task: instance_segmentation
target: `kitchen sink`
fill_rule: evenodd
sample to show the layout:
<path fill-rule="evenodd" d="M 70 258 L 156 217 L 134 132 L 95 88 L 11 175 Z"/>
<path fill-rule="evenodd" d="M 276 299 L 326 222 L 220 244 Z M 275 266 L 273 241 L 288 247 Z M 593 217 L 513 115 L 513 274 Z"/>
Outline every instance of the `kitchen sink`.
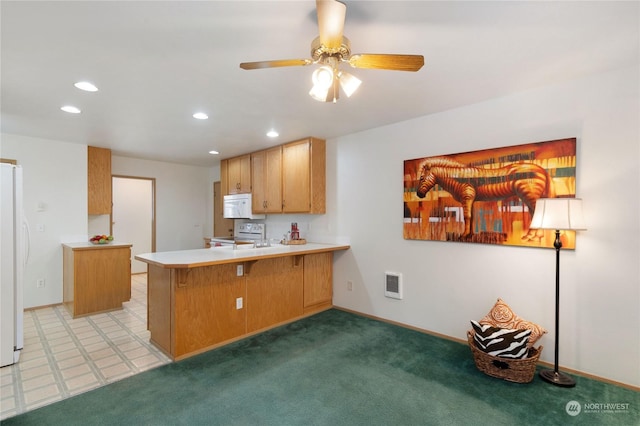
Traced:
<path fill-rule="evenodd" d="M 259 244 L 255 245 L 251 243 L 242 243 L 238 244 L 226 244 L 222 246 L 213 247 L 210 249 L 219 250 L 223 250 L 244 251 L 251 250 L 262 251 L 266 251 L 275 249 L 279 249 L 288 248 L 289 246 L 277 243 L 273 243 L 270 245 L 261 245 Z"/>
<path fill-rule="evenodd" d="M 283 248 L 288 247 L 288 246 L 280 244 L 262 245 L 244 244 L 239 244 L 235 246 L 234 250 L 267 250 L 272 249 Z"/>

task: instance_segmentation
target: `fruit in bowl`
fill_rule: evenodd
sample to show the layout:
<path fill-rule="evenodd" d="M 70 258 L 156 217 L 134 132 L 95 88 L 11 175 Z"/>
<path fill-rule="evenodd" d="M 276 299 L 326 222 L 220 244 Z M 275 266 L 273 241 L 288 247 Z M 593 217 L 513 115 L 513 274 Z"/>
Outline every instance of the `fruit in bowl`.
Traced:
<path fill-rule="evenodd" d="M 112 235 L 93 235 L 95 236 L 91 237 L 89 241 L 94 244 L 106 244 L 110 243 L 114 239 Z"/>

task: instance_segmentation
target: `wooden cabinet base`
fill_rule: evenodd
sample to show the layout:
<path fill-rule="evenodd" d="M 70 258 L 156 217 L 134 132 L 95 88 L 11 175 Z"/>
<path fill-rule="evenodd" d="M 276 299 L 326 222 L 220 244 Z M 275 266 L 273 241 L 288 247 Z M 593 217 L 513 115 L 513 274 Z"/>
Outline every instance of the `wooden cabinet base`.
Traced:
<path fill-rule="evenodd" d="M 151 334 L 150 341 L 175 361 L 195 355 L 269 329 L 301 319 L 332 307 L 332 252 L 262 259 L 255 261 L 189 268 L 165 268 L 152 264 L 148 265 L 148 328 Z M 238 276 L 240 265 L 244 273 Z"/>
<path fill-rule="evenodd" d="M 98 247 L 86 247 L 81 244 L 69 245 L 64 244 L 63 249 L 63 302 L 73 318 L 121 309 L 123 302 L 130 300 L 131 296 L 131 268 L 130 263 L 131 245 L 118 245 Z"/>
<path fill-rule="evenodd" d="M 297 256 L 290 256 L 263 260 L 253 263 L 247 276 L 247 314 L 246 321 L 247 327 L 246 331 L 251 332 L 264 329 L 274 324 L 278 324 L 293 318 L 301 317 L 303 310 L 303 286 L 301 285 L 303 277 L 303 263 L 297 260 Z"/>

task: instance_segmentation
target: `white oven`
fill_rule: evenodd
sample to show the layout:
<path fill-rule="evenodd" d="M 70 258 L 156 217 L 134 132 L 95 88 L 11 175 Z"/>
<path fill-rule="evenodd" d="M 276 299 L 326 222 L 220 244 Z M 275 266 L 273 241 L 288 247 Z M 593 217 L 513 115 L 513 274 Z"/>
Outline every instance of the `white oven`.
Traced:
<path fill-rule="evenodd" d="M 215 237 L 211 238 L 210 243 L 212 248 L 217 247 L 222 247 L 231 245 L 242 244 L 263 243 L 266 239 L 266 224 L 263 223 L 247 222 L 236 224 L 233 237 Z"/>

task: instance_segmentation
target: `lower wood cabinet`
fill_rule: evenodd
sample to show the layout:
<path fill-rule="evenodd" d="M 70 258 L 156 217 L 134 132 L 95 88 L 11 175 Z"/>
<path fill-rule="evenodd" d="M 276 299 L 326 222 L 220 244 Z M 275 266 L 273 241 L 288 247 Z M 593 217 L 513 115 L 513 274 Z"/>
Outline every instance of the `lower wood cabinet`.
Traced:
<path fill-rule="evenodd" d="M 118 309 L 122 309 L 122 303 L 131 299 L 131 245 L 120 245 L 116 244 L 100 246 L 92 246 L 88 243 L 63 244 L 63 303 L 74 318 L 81 316 Z"/>
<path fill-rule="evenodd" d="M 245 331 L 245 310 L 237 307 L 236 301 L 240 298 L 244 298 L 246 285 L 244 277 L 236 275 L 236 265 L 232 264 L 177 270 L 174 302 L 176 311 L 174 324 L 175 336 L 175 354 L 185 354 L 243 335 Z"/>
<path fill-rule="evenodd" d="M 267 259 L 253 262 L 247 271 L 247 332 L 252 332 L 301 316 L 303 312 L 303 268 L 302 255 Z"/>
<path fill-rule="evenodd" d="M 175 361 L 213 348 L 253 333 L 283 324 L 332 307 L 332 251 L 314 254 L 285 256 L 227 264 L 189 268 L 166 268 L 152 264 L 148 265 L 148 325 L 151 335 L 151 341 Z"/>
<path fill-rule="evenodd" d="M 310 254 L 304 256 L 304 276 L 303 281 L 304 285 L 303 308 L 304 313 L 316 311 L 332 305 L 332 274 L 333 252 L 324 252 L 326 253 Z"/>

